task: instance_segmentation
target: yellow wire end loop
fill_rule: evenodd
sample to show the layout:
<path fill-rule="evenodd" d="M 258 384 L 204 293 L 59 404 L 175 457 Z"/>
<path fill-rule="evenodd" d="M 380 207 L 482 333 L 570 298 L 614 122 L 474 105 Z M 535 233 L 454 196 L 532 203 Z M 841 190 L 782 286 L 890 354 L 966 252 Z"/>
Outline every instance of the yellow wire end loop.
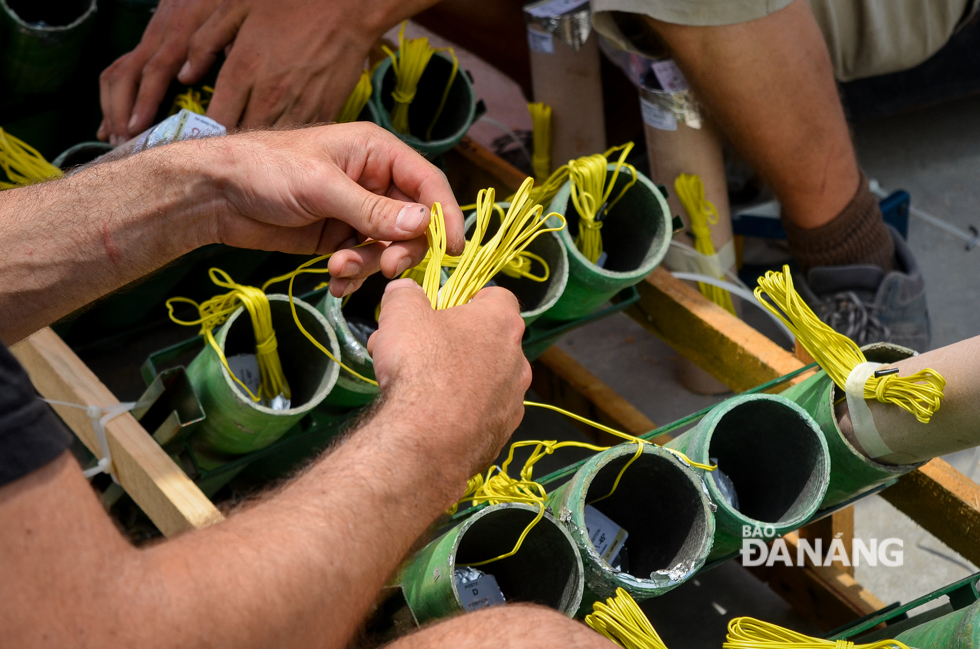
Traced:
<path fill-rule="evenodd" d="M 336 123 L 349 123 L 357 120 L 368 102 L 372 93 L 371 76 L 369 70 L 362 70 L 361 75 L 354 89 L 345 102 L 336 119 Z"/>
<path fill-rule="evenodd" d="M 535 179 L 539 183 L 545 183 L 551 172 L 552 118 L 552 110 L 550 106 L 541 102 L 528 103 L 528 108 L 532 118 L 532 142 L 533 146 L 532 155 L 532 167 Z"/>
<path fill-rule="evenodd" d="M 699 176 L 692 174 L 680 174 L 675 180 L 674 186 L 678 197 L 688 215 L 695 240 L 695 249 L 699 253 L 710 258 L 717 253 L 712 242 L 710 225 L 718 223 L 719 215 L 714 205 L 706 199 L 704 185 Z M 724 289 L 708 284 L 699 282 L 699 289 L 706 298 L 735 315 L 735 310 L 730 293 Z M 724 270 L 719 268 L 715 274 L 718 279 L 724 279 Z"/>
<path fill-rule="evenodd" d="M 579 216 L 578 233 L 575 242 L 578 249 L 590 262 L 597 263 L 603 252 L 601 234 L 602 220 L 608 212 L 637 180 L 637 173 L 634 167 L 624 161 L 634 146 L 631 142 L 624 145 L 612 148 L 602 154 L 595 154 L 570 161 L 567 166 L 571 189 L 571 199 Z M 623 167 L 630 171 L 631 178 L 620 191 L 615 199 L 609 200 Z M 620 155 L 611 174 L 608 171 L 609 157 L 619 150 Z"/>
<path fill-rule="evenodd" d="M 587 615 L 584 620 L 588 626 L 624 649 L 667 649 L 665 644 L 633 598 L 622 588 L 617 588 L 615 596 L 603 601 L 593 603 L 593 612 Z"/>
<path fill-rule="evenodd" d="M 881 640 L 867 644 L 858 644 L 848 640 L 830 640 L 812 637 L 766 622 L 749 617 L 736 617 L 729 620 L 726 642 L 722 644 L 723 649 L 898 649 L 910 649 L 905 643 L 892 639 Z"/>
<path fill-rule="evenodd" d="M 33 184 L 63 176 L 63 172 L 45 159 L 35 148 L 0 128 L 0 167 L 5 173 L 10 182 L 0 182 L 0 189 L 9 189 Z"/>

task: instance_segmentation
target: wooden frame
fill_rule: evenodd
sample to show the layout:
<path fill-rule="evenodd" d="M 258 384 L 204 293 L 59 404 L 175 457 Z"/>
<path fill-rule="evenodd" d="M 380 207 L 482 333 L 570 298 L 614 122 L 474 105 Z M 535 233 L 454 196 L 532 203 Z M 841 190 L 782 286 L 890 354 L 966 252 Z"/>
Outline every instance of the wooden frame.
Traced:
<path fill-rule="evenodd" d="M 637 286 L 642 298 L 626 313 L 652 333 L 734 390 L 740 392 L 803 367 L 803 362 L 705 298 L 697 291 L 659 268 Z M 105 429 L 119 482 L 167 537 L 222 521 L 222 515 L 131 415 L 127 414 L 112 420 Z M 882 492 L 883 497 L 969 561 L 980 564 L 980 547 L 975 530 L 980 529 L 980 487 L 937 458 Z M 845 567 L 809 565 L 801 568 L 780 566 L 752 570 L 787 601 L 824 628 L 831 629 L 882 608 L 883 602 L 858 584 Z M 636 435 L 654 429 L 654 423 L 570 356 L 552 347 L 534 363 L 534 390 L 546 401 Z M 119 402 L 113 395 L 54 332 L 46 328 L 11 348 L 44 398 L 105 407 Z M 501 196 L 517 188 L 526 176 L 468 139 L 447 156 L 450 177 L 460 196 L 475 195 L 477 189 L 493 185 Z M 800 537 L 812 538 L 854 533 L 852 508 L 784 538 L 793 547 Z M 81 409 L 55 406 L 56 411 L 93 453 L 101 453 L 88 415 Z"/>

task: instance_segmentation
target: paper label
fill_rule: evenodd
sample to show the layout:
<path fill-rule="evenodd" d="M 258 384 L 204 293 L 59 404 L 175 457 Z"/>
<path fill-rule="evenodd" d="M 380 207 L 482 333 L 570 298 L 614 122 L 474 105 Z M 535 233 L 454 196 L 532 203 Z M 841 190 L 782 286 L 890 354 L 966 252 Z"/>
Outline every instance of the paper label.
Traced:
<path fill-rule="evenodd" d="M 655 76 L 665 92 L 677 92 L 689 89 L 689 85 L 683 74 L 674 61 L 669 59 L 650 63 Z"/>
<path fill-rule="evenodd" d="M 589 0 L 550 0 L 550 1 L 531 7 L 525 8 L 525 12 L 532 16 L 540 18 L 554 18 L 579 9 L 588 5 Z"/>
<path fill-rule="evenodd" d="M 257 395 L 260 387 L 261 377 L 257 361 L 257 357 L 253 354 L 239 354 L 227 358 L 228 365 L 233 375 L 246 385 L 253 395 Z M 236 388 L 243 394 L 245 394 L 240 385 L 236 384 Z"/>
<path fill-rule="evenodd" d="M 554 54 L 554 37 L 549 33 L 541 32 L 528 26 L 527 33 L 530 51 L 550 54 Z"/>
<path fill-rule="evenodd" d="M 650 126 L 659 130 L 673 131 L 677 131 L 677 121 L 675 116 L 670 112 L 652 103 L 641 97 L 640 100 L 642 117 L 644 122 Z"/>
<path fill-rule="evenodd" d="M 599 554 L 610 565 L 619 553 L 628 537 L 628 533 L 622 528 L 594 507 L 586 505 L 584 509 L 585 520 L 591 542 Z"/>
<path fill-rule="evenodd" d="M 189 139 L 225 135 L 226 129 L 220 124 L 205 116 L 183 109 L 177 113 L 167 118 L 142 135 L 133 150 L 138 151 Z"/>
<path fill-rule="evenodd" d="M 462 604 L 465 611 L 469 612 L 497 605 L 505 604 L 506 600 L 494 576 L 472 568 L 457 568 L 455 572 L 457 589 Z"/>

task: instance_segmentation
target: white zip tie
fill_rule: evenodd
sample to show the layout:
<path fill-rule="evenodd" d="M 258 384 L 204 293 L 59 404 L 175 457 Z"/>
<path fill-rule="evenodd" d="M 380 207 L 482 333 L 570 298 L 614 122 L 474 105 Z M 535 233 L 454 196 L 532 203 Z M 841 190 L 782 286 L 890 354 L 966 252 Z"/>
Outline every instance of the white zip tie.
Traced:
<path fill-rule="evenodd" d="M 112 466 L 112 461 L 105 430 L 106 424 L 113 419 L 131 410 L 136 406 L 136 402 L 121 402 L 105 408 L 98 406 L 88 406 L 62 401 L 40 398 L 45 402 L 52 405 L 58 405 L 85 410 L 90 419 L 103 455 L 95 467 L 83 470 L 83 475 L 87 478 L 91 478 L 100 473 L 107 473 L 117 485 L 119 483 Z"/>

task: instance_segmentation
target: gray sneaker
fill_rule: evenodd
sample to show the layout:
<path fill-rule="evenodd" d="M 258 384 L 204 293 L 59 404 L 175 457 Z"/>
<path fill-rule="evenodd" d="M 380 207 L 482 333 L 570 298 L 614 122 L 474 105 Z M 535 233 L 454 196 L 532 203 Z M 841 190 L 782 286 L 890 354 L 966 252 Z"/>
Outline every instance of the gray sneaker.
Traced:
<path fill-rule="evenodd" d="M 928 350 L 931 336 L 924 279 L 909 247 L 896 230 L 888 226 L 895 243 L 896 255 L 896 269 L 886 274 L 881 268 L 871 265 L 813 267 L 805 277 L 794 278 L 794 283 L 799 293 L 820 319 L 861 346 L 875 342 L 891 342 L 921 352 Z"/>

